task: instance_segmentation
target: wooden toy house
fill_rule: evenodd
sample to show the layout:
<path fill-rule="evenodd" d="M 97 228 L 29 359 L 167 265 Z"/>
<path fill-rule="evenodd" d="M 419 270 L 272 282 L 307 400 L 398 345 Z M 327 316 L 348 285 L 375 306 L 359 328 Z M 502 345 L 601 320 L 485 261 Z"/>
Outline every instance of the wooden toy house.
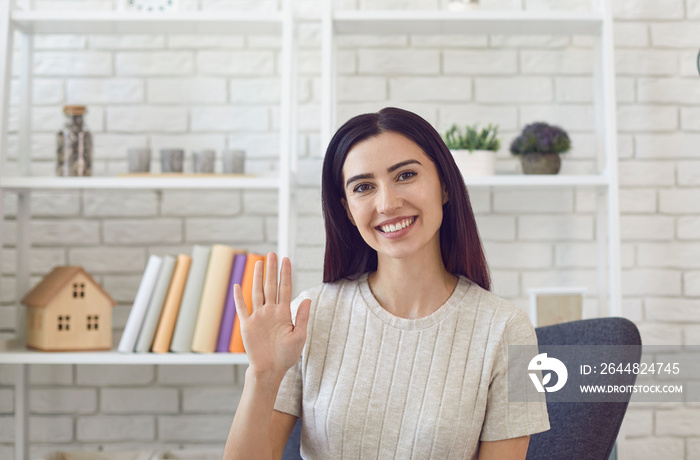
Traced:
<path fill-rule="evenodd" d="M 27 307 L 27 329 L 26 338 L 27 346 L 46 351 L 87 350 L 103 350 L 110 349 L 112 345 L 112 308 L 116 303 L 106 291 L 80 266 L 61 266 L 55 268 L 21 300 Z"/>

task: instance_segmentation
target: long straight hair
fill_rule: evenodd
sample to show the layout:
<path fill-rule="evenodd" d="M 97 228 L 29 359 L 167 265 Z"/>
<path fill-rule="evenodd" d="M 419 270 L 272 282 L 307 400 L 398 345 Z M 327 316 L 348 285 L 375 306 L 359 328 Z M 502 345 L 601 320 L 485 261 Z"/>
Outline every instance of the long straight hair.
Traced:
<path fill-rule="evenodd" d="M 403 135 L 417 144 L 435 165 L 441 182 L 448 194 L 448 201 L 443 206 L 443 218 L 439 233 L 442 260 L 447 270 L 454 275 L 463 275 L 483 288 L 490 291 L 490 276 L 465 183 L 449 150 L 436 130 L 425 120 L 416 114 L 402 109 L 387 107 L 378 112 L 359 115 L 349 120 L 339 128 L 329 143 L 324 159 L 322 173 L 322 207 L 326 233 L 323 282 L 333 282 L 343 278 L 352 278 L 377 269 L 377 253 L 363 240 L 358 229 L 351 223 L 341 202 L 345 195 L 342 179 L 344 162 L 350 150 L 359 142 L 386 132 L 393 132 Z"/>

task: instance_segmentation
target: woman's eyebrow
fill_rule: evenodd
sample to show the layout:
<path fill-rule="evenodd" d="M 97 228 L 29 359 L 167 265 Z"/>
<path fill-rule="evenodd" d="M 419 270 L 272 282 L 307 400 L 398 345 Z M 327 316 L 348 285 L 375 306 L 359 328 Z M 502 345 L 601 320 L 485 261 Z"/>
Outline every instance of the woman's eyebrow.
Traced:
<path fill-rule="evenodd" d="M 421 165 L 420 161 L 413 159 L 400 162 L 387 168 L 387 172 L 390 173 L 400 168 L 410 164 L 417 164 Z M 346 187 L 355 181 L 360 180 L 366 179 L 370 179 L 374 177 L 374 175 L 370 173 L 364 173 L 366 174 L 361 174 L 350 177 L 346 182 Z"/>
<path fill-rule="evenodd" d="M 392 166 L 387 169 L 387 172 L 390 173 L 404 166 L 411 164 L 417 164 L 421 165 L 421 164 L 418 160 L 412 159 L 411 160 L 407 160 L 402 162 L 400 162 Z"/>
<path fill-rule="evenodd" d="M 367 174 L 361 174 L 350 177 L 346 182 L 346 187 L 355 181 L 365 179 L 369 179 L 374 177 L 373 174 L 365 173 Z"/>

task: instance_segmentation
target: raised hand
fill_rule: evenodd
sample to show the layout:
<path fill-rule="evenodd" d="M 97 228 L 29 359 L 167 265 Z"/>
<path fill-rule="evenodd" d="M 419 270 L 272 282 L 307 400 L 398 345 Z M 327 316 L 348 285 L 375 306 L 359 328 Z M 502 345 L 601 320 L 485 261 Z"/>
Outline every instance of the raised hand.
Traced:
<path fill-rule="evenodd" d="M 271 252 L 267 256 L 267 269 L 263 281 L 263 261 L 258 261 L 255 266 L 252 293 L 252 313 L 249 312 L 244 302 L 240 285 L 234 285 L 234 296 L 237 314 L 240 319 L 242 338 L 249 361 L 249 370 L 256 375 L 270 377 L 280 381 L 287 370 L 297 362 L 301 354 L 305 341 L 311 301 L 307 299 L 303 300 L 298 309 L 295 325 L 292 321 L 290 306 L 292 293 L 291 266 L 289 259 L 284 258 L 281 265 L 279 287 L 277 279 L 277 255 Z"/>

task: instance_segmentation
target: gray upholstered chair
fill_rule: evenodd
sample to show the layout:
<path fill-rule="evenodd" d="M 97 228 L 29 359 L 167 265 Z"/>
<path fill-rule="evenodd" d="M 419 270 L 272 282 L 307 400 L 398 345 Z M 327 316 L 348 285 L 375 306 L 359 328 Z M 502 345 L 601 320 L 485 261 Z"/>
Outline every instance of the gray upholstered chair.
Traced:
<path fill-rule="evenodd" d="M 619 402 L 553 402 L 548 400 L 547 405 L 551 427 L 549 431 L 531 436 L 527 456 L 527 460 L 607 460 L 612 450 L 629 402 L 628 396 Z M 641 356 L 641 341 L 639 333 L 635 325 L 627 319 L 611 317 L 577 321 L 544 327 L 536 328 L 539 345 L 625 345 L 637 347 L 636 359 L 638 363 Z M 299 419 L 285 449 L 283 460 L 300 460 L 301 421 Z M 613 362 L 620 356 L 615 355 L 615 347 L 604 348 L 611 356 L 596 357 Z M 625 380 L 620 384 L 633 384 L 636 380 L 634 374 L 620 377 Z M 569 352 L 576 353 L 576 349 L 572 347 Z M 566 357 L 557 357 L 566 362 Z M 628 354 L 630 347 L 624 347 Z"/>
<path fill-rule="evenodd" d="M 629 394 L 620 396 L 617 402 L 551 402 L 551 393 L 546 393 L 551 430 L 531 436 L 527 457 L 528 460 L 607 460 L 610 456 L 629 402 Z M 623 359 L 640 361 L 641 355 L 641 339 L 637 328 L 629 319 L 610 317 L 578 321 L 537 328 L 536 331 L 540 347 L 550 345 L 613 345 L 609 347 L 599 347 L 604 355 L 596 354 L 596 358 L 603 362 L 619 362 Z M 635 384 L 636 374 L 616 375 L 617 383 L 624 385 Z M 572 346 L 568 352 L 572 355 L 581 351 Z M 571 356 L 574 362 L 580 360 L 580 356 Z M 556 356 L 566 362 L 566 357 Z"/>

